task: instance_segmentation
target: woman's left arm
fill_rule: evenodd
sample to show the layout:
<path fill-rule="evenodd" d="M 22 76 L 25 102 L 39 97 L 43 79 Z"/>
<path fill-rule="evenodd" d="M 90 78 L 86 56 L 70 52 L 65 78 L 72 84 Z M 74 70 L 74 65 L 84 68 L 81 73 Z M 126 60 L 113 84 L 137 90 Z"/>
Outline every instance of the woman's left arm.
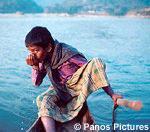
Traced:
<path fill-rule="evenodd" d="M 117 103 L 117 99 L 122 98 L 122 96 L 118 94 L 115 94 L 111 87 L 109 86 L 111 85 L 101 88 L 111 97 L 115 104 Z"/>

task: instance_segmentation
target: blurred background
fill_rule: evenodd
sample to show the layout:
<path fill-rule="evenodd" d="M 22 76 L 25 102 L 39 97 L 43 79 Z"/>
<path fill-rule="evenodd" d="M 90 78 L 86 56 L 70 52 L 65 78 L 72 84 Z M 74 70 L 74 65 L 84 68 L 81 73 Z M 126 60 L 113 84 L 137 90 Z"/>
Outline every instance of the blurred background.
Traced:
<path fill-rule="evenodd" d="M 148 0 L 0 0 L 0 13 L 15 13 L 19 14 L 26 13 L 60 13 L 75 14 L 79 13 L 83 14 L 85 13 L 92 14 L 111 15 L 117 15 L 121 16 L 128 15 L 138 15 L 149 16 L 150 14 L 150 10 L 149 5 L 150 7 L 150 1 Z"/>
<path fill-rule="evenodd" d="M 51 83 L 47 76 L 41 86 L 38 88 L 33 87 L 31 81 L 31 67 L 27 66 L 25 62 L 25 59 L 28 53 L 24 43 L 24 39 L 27 33 L 35 26 L 44 26 L 48 28 L 54 38 L 71 45 L 75 47 L 84 54 L 89 59 L 96 57 L 100 57 L 106 64 L 106 71 L 111 85 L 115 92 L 122 94 L 125 98 L 133 100 L 141 100 L 144 106 L 142 110 L 136 112 L 127 108 L 119 107 L 116 112 L 116 122 L 124 124 L 128 123 L 133 124 L 146 125 L 150 123 L 150 56 L 150 18 L 149 20 L 150 12 L 150 0 L 34 0 L 0 0 L 0 132 L 23 132 L 28 129 L 37 117 L 36 97 L 47 89 Z M 88 99 L 88 105 L 93 116 L 97 124 L 111 124 L 112 112 L 113 103 L 109 96 L 106 95 L 102 89 L 90 95 Z"/>

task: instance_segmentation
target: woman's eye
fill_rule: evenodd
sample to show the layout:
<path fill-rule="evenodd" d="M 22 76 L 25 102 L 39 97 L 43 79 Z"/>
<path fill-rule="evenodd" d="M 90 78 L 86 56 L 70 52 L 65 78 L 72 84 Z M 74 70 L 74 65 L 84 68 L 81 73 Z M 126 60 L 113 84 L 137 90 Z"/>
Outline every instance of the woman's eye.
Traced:
<path fill-rule="evenodd" d="M 40 50 L 36 49 L 35 48 L 35 52 L 38 52 Z"/>
<path fill-rule="evenodd" d="M 30 54 L 33 54 L 35 52 L 30 50 L 30 52 L 29 50 Z"/>

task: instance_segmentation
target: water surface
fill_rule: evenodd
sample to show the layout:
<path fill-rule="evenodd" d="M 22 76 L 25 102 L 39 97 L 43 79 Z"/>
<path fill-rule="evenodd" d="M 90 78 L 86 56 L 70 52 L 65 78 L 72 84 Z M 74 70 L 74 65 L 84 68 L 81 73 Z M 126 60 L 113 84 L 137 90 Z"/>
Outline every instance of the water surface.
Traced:
<path fill-rule="evenodd" d="M 109 80 L 113 88 L 116 92 L 121 94 L 128 99 L 139 100 L 143 101 L 144 107 L 141 111 L 135 112 L 126 108 L 117 108 L 117 122 L 122 123 L 128 122 L 132 124 L 148 124 L 150 121 L 150 101 L 149 97 L 150 91 L 150 25 L 150 19 L 132 18 L 102 17 L 71 17 L 49 16 L 50 17 L 28 16 L 12 17 L 0 17 L 0 24 L 1 28 L 0 35 L 0 83 L 0 131 L 5 132 L 14 132 L 25 131 L 37 117 L 37 110 L 35 102 L 36 96 L 45 91 L 50 84 L 48 78 L 45 79 L 42 85 L 38 88 L 33 87 L 31 83 L 30 76 L 31 71 L 30 67 L 25 64 L 25 58 L 28 53 L 24 45 L 24 38 L 25 36 L 31 28 L 38 25 L 47 27 L 51 32 L 54 38 L 58 39 L 60 41 L 70 44 L 78 49 L 87 56 L 88 59 L 95 57 L 101 57 L 105 62 L 107 67 L 106 70 Z M 101 89 L 99 91 L 91 95 L 88 99 L 88 103 L 92 114 L 97 124 L 110 124 L 111 122 L 112 101 Z"/>

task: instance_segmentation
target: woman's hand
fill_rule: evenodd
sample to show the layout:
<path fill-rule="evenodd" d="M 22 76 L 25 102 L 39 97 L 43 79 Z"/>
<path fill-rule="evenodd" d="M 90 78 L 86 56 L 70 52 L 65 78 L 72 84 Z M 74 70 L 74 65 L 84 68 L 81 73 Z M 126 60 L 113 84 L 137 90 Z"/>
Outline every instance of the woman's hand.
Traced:
<path fill-rule="evenodd" d="M 31 54 L 27 56 L 26 61 L 27 65 L 34 66 L 38 66 L 39 64 L 38 59 L 34 56 L 36 55 Z"/>
<path fill-rule="evenodd" d="M 131 100 L 123 99 L 118 99 L 117 101 L 117 105 L 127 107 L 134 110 L 141 110 L 142 106 L 142 102 L 140 101 Z"/>
<path fill-rule="evenodd" d="M 112 96 L 111 97 L 114 102 L 114 106 L 117 107 L 117 101 L 118 99 L 122 99 L 123 97 L 121 95 L 117 94 L 112 94 Z"/>

